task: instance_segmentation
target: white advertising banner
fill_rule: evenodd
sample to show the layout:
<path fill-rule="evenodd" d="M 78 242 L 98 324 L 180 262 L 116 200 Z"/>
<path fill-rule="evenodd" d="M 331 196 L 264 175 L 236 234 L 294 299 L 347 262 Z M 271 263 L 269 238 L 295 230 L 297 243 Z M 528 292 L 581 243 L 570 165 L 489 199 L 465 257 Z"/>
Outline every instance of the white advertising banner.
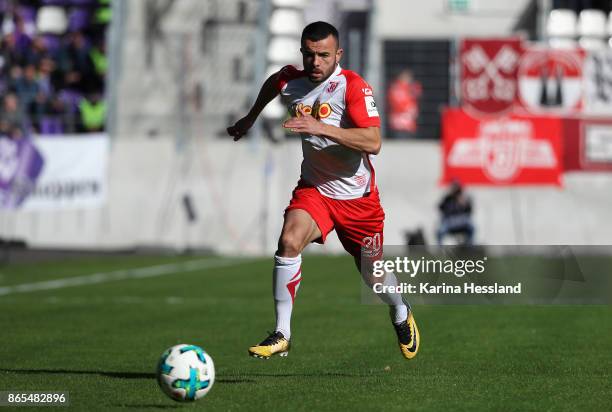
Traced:
<path fill-rule="evenodd" d="M 610 116 L 612 113 L 612 50 L 604 50 L 600 51 L 594 51 L 589 54 L 585 62 L 584 69 L 585 105 L 585 113 L 595 115 L 601 115 Z"/>
<path fill-rule="evenodd" d="M 39 136 L 32 139 L 22 139 L 15 141 L 5 138 L 0 138 L 0 207 L 21 210 L 56 210 L 98 207 L 103 205 L 106 198 L 108 181 L 107 176 L 109 156 L 109 137 L 104 134 L 89 134 L 83 135 Z"/>

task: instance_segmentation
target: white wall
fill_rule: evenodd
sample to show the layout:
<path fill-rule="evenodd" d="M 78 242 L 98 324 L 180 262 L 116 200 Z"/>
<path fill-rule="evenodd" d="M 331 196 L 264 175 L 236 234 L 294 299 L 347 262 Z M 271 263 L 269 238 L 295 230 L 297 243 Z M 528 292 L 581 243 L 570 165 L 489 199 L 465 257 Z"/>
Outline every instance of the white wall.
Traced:
<path fill-rule="evenodd" d="M 469 0 L 471 7 L 470 11 L 462 13 L 450 13 L 447 7 L 448 0 L 409 1 L 403 0 L 384 0 L 375 2 L 376 8 L 375 22 L 378 37 L 387 39 L 424 38 L 448 38 L 464 36 L 502 36 L 509 35 L 513 26 L 523 10 L 530 0 L 517 0 L 513 1 L 501 0 Z"/>
<path fill-rule="evenodd" d="M 25 238 L 30 245 L 39 247 L 114 248 L 141 246 L 165 246 L 180 249 L 187 247 L 211 247 L 223 253 L 240 254 L 273 253 L 282 221 L 282 214 L 298 177 L 302 146 L 294 141 L 275 146 L 264 144 L 258 147 L 247 141 L 239 143 L 202 139 L 177 154 L 172 139 L 115 139 L 111 151 L 109 204 L 102 209 L 54 212 L 0 212 L 0 237 Z M 474 200 L 478 242 L 489 244 L 612 244 L 612 174 L 566 174 L 564 188 L 543 187 L 527 188 L 469 188 Z M 380 155 L 375 161 L 383 205 L 387 214 L 385 244 L 402 244 L 404 230 L 424 226 L 429 242 L 433 241 L 437 219 L 436 206 L 444 190 L 438 184 L 441 169 L 439 145 L 434 142 L 386 142 Z M 180 199 L 186 191 L 192 194 L 198 217 L 196 224 L 188 224 Z M 310 252 L 340 252 L 342 248 L 333 234 L 325 247 L 310 246 Z M 264 169 L 267 158 L 272 168 L 266 185 Z M 268 214 L 267 224 L 263 212 Z"/>

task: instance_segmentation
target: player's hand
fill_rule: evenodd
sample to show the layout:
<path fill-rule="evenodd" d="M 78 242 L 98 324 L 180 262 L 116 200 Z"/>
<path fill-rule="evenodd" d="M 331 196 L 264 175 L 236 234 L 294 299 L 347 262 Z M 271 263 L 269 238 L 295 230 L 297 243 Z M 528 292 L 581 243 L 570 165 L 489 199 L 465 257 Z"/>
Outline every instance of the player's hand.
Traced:
<path fill-rule="evenodd" d="M 311 115 L 306 113 L 303 109 L 299 109 L 300 117 L 295 117 L 288 120 L 283 123 L 283 128 L 289 129 L 293 132 L 302 133 L 319 136 L 323 134 L 323 124 Z"/>
<path fill-rule="evenodd" d="M 231 126 L 226 129 L 228 134 L 235 139 L 232 140 L 237 141 L 247 134 L 247 133 L 254 123 L 254 120 L 247 116 L 237 121 L 233 126 Z"/>

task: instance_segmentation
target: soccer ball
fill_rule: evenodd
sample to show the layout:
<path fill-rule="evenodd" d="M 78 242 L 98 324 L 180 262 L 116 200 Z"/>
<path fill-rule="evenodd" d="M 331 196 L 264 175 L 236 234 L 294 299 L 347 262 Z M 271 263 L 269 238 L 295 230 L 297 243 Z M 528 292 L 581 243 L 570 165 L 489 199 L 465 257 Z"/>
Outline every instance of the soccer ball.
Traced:
<path fill-rule="evenodd" d="M 201 347 L 193 345 L 181 344 L 167 349 L 160 358 L 157 369 L 157 380 L 162 391 L 175 401 L 184 402 L 194 401 L 203 397 L 209 392 L 213 385 L 215 376 L 215 370 L 213 360 Z"/>

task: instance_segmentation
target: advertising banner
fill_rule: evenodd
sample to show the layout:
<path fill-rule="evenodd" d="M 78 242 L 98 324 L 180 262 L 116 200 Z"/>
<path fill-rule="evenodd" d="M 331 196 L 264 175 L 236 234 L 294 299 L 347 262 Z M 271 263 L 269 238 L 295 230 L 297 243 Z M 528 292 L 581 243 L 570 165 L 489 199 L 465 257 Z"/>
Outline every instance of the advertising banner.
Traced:
<path fill-rule="evenodd" d="M 529 185 L 533 184 L 552 185 L 561 185 L 562 161 L 562 121 L 556 118 L 512 115 L 489 119 L 475 119 L 460 109 L 447 109 L 443 115 L 443 182 L 447 183 L 457 179 L 463 184 L 504 185 Z"/>
<path fill-rule="evenodd" d="M 0 137 L 0 208 L 15 208 L 20 207 L 30 193 L 34 190 L 36 181 L 41 173 L 44 161 L 40 152 L 30 139 L 24 139 L 14 140 L 7 138 Z"/>
<path fill-rule="evenodd" d="M 612 119 L 589 119 L 569 118 L 563 120 L 564 138 L 564 169 L 567 171 L 612 171 Z"/>
<path fill-rule="evenodd" d="M 73 208 L 98 207 L 104 205 L 107 189 L 107 169 L 109 153 L 109 138 L 103 134 L 89 134 L 87 135 L 70 135 L 13 140 L 8 138 L 0 138 L 0 207 L 7 209 L 32 210 L 59 210 Z"/>
<path fill-rule="evenodd" d="M 517 94 L 517 72 L 522 52 L 521 39 L 465 39 L 461 44 L 460 51 L 461 73 L 461 96 L 463 108 L 473 116 L 478 117 L 500 115 L 511 110 L 515 102 Z"/>
<path fill-rule="evenodd" d="M 577 49 L 552 49 L 545 46 L 531 46 L 525 50 L 521 60 L 518 72 L 519 95 L 519 102 L 526 111 L 533 114 L 546 114 L 563 115 L 579 113 L 582 109 L 583 103 L 583 82 L 582 75 L 584 56 L 584 51 Z"/>
<path fill-rule="evenodd" d="M 593 51 L 589 53 L 585 59 L 583 72 L 584 88 L 584 98 L 585 102 L 584 112 L 588 115 L 599 115 L 612 116 L 612 50 L 605 49 L 600 51 Z"/>

